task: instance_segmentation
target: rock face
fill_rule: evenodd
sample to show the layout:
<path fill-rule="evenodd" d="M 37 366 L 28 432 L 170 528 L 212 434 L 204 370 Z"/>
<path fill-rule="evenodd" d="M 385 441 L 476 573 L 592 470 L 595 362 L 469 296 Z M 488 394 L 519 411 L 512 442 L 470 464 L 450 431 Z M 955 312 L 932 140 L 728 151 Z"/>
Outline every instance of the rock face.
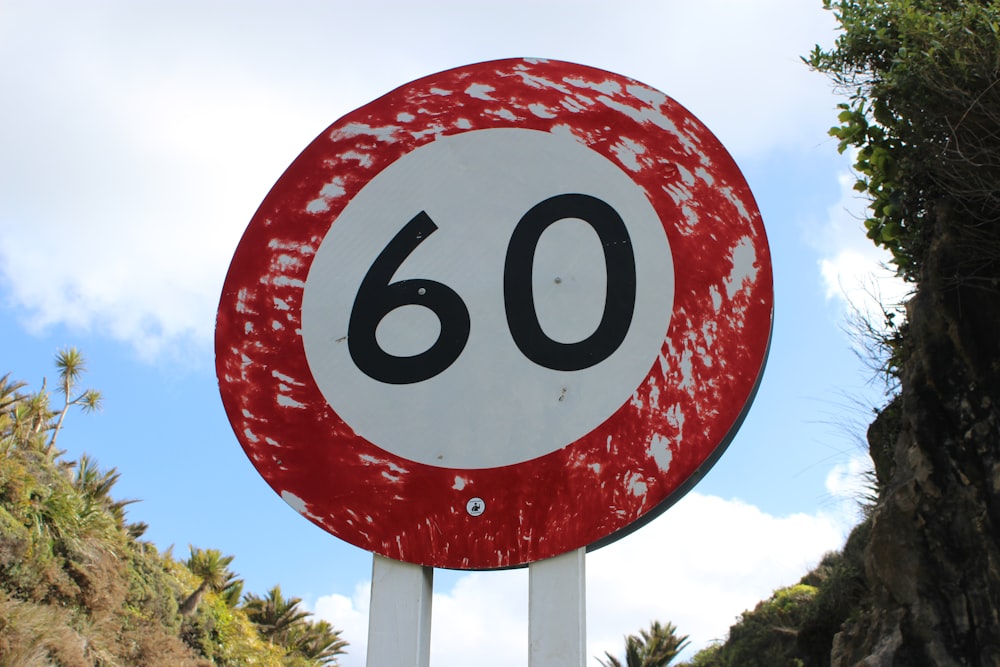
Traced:
<path fill-rule="evenodd" d="M 869 429 L 869 443 L 880 489 L 864 563 L 872 594 L 869 608 L 836 636 L 830 661 L 834 667 L 872 666 L 917 667 L 924 665 L 1000 666 L 1000 377 L 1000 293 L 995 274 L 996 259 L 984 262 L 975 272 L 969 270 L 969 257 L 983 255 L 982 248 L 969 246 L 975 228 L 954 229 L 949 211 L 938 210 L 918 290 L 908 305 L 908 323 L 902 339 L 901 392 Z M 990 229 L 984 236 L 996 238 L 997 231 Z"/>

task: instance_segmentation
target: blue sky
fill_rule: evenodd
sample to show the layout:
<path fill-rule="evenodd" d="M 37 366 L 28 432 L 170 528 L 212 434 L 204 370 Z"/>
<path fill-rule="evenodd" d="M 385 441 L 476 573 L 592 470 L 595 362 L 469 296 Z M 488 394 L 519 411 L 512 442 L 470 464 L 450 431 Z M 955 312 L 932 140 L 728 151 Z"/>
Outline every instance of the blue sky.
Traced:
<path fill-rule="evenodd" d="M 828 550 L 838 547 L 853 516 L 854 473 L 864 466 L 863 429 L 882 394 L 844 334 L 849 300 L 865 309 L 862 286 L 883 259 L 865 240 L 859 218 L 864 206 L 850 192 L 849 161 L 826 134 L 839 102 L 828 82 L 802 65 L 798 56 L 833 40 L 833 19 L 818 0 L 707 0 L 703 2 L 508 2 L 501 5 L 452 2 L 308 2 L 35 3 L 0 0 L 0 81 L 5 101 L 0 112 L 0 371 L 39 386 L 59 348 L 77 345 L 90 362 L 86 382 L 105 394 L 102 413 L 72 416 L 60 441 L 72 459 L 85 451 L 122 472 L 118 494 L 143 501 L 130 507 L 129 518 L 151 524 L 146 537 L 184 557 L 189 543 L 236 555 L 233 566 L 258 594 L 276 583 L 341 628 L 352 645 L 343 665 L 363 666 L 370 555 L 324 533 L 294 512 L 259 479 L 233 436 L 218 396 L 211 339 L 222 280 L 243 229 L 276 178 L 312 138 L 340 116 L 403 83 L 436 71 L 498 57 L 538 56 L 583 63 L 635 78 L 672 96 L 699 117 L 729 148 L 754 192 L 772 244 L 776 311 L 770 359 L 754 407 L 728 451 L 692 494 L 644 529 L 588 556 L 588 656 L 620 651 L 621 637 L 657 619 L 673 621 L 699 647 L 723 634 L 738 614 L 778 586 L 793 583 Z M 431 664 L 441 667 L 527 663 L 527 576 L 521 572 L 436 573 Z M 882 293 L 896 295 L 897 285 L 886 280 Z"/>

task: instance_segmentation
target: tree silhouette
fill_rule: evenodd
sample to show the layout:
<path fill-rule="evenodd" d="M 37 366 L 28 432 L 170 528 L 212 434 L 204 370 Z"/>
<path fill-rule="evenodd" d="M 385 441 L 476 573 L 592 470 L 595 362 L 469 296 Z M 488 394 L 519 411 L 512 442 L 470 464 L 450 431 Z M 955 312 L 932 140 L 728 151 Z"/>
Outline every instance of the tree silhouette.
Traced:
<path fill-rule="evenodd" d="M 687 636 L 677 637 L 677 628 L 671 623 L 661 624 L 657 621 L 653 621 L 649 630 L 641 630 L 639 635 L 628 635 L 625 639 L 626 647 L 624 667 L 667 667 L 689 643 Z M 623 667 L 623 663 L 606 651 L 607 661 L 597 660 L 604 667 Z"/>
<path fill-rule="evenodd" d="M 230 556 L 223 556 L 219 550 L 213 549 L 198 549 L 190 546 L 191 555 L 185 564 L 192 573 L 201 579 L 199 586 L 184 600 L 179 609 L 180 614 L 186 616 L 191 615 L 197 608 L 205 592 L 209 590 L 216 591 L 221 591 L 234 583 L 236 577 L 228 568 L 234 557 Z"/>
<path fill-rule="evenodd" d="M 252 593 L 245 596 L 243 609 L 247 615 L 257 626 L 261 636 L 314 663 L 324 665 L 330 663 L 338 655 L 343 654 L 348 643 L 340 637 L 340 631 L 335 629 L 327 621 L 308 621 L 310 614 L 300 609 L 301 599 L 296 597 L 285 599 L 279 586 L 275 585 L 263 598 Z"/>
<path fill-rule="evenodd" d="M 72 397 L 77 388 L 78 383 L 86 369 L 86 365 L 83 355 L 77 348 L 72 347 L 60 351 L 56 356 L 56 364 L 59 375 L 59 383 L 58 390 L 64 397 L 63 405 L 57 414 L 50 439 L 45 449 L 46 454 L 50 454 L 54 451 L 57 437 L 62 427 L 66 414 L 71 406 L 80 405 L 86 413 L 100 409 L 102 399 L 99 391 L 92 389 L 83 390 L 76 397 Z"/>

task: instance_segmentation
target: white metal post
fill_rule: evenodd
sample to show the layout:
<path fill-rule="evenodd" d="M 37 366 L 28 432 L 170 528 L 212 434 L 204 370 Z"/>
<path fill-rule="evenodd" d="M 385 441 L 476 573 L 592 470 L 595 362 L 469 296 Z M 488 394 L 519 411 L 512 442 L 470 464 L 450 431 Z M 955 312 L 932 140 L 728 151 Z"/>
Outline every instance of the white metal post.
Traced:
<path fill-rule="evenodd" d="M 373 564 L 366 667 L 429 667 L 433 579 L 433 568 L 397 561 L 373 553 Z"/>
<path fill-rule="evenodd" d="M 586 646 L 585 577 L 585 548 L 581 548 L 559 556 L 529 564 L 529 667 L 584 667 Z"/>

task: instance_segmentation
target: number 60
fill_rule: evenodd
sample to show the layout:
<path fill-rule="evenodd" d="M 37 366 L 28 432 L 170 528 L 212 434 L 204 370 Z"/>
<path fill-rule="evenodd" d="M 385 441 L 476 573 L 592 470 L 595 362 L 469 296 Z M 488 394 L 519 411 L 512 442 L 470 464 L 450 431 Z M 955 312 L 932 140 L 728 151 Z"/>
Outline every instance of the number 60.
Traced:
<path fill-rule="evenodd" d="M 527 358 L 539 365 L 556 371 L 574 371 L 589 368 L 609 358 L 621 345 L 631 325 L 636 296 L 635 260 L 630 237 L 621 216 L 606 202 L 585 194 L 560 194 L 540 202 L 523 215 L 515 227 L 506 252 L 503 281 L 506 318 L 512 339 Z M 348 348 L 355 365 L 370 378 L 389 384 L 410 384 L 425 381 L 444 371 L 459 358 L 469 338 L 471 322 L 467 306 L 453 289 L 437 281 L 420 278 L 389 282 L 407 257 L 439 227 L 423 210 L 411 219 L 379 254 L 362 281 L 353 304 L 348 327 Z M 543 233 L 552 223 L 571 218 L 583 220 L 596 232 L 603 248 L 607 279 L 604 309 L 600 322 L 592 334 L 576 343 L 562 343 L 547 337 L 538 320 L 532 285 L 532 269 L 536 248 Z M 376 339 L 376 329 L 383 318 L 396 308 L 413 304 L 430 309 L 440 321 L 440 332 L 433 346 L 414 356 L 397 356 L 384 351 Z"/>

